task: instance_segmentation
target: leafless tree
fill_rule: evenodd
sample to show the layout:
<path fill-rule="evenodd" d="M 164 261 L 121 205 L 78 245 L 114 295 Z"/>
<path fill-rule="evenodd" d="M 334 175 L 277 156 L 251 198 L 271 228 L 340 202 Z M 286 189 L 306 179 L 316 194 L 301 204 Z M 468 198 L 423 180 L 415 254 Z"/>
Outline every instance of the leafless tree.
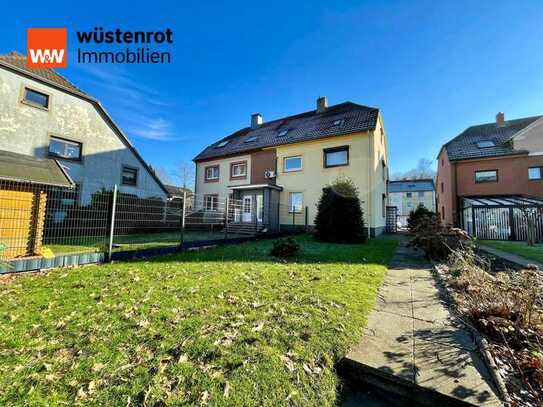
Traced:
<path fill-rule="evenodd" d="M 176 165 L 176 169 L 174 177 L 179 179 L 179 185 L 184 188 L 193 189 L 195 184 L 195 164 L 189 161 L 179 161 Z"/>
<path fill-rule="evenodd" d="M 436 177 L 436 172 L 434 169 L 434 161 L 424 158 L 420 158 L 416 167 L 402 173 L 397 173 L 393 174 L 391 178 L 394 180 L 407 180 L 428 179 L 432 179 Z"/>

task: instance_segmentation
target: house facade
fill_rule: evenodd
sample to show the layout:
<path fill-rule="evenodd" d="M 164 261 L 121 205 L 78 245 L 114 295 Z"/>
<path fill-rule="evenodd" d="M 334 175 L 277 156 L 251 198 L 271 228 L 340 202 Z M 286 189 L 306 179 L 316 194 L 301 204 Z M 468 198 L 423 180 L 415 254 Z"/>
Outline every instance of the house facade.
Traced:
<path fill-rule="evenodd" d="M 358 188 L 370 236 L 381 234 L 385 227 L 386 187 L 388 176 L 387 138 L 380 110 L 348 102 L 328 107 L 326 97 L 317 99 L 316 109 L 304 113 L 275 120 L 265 123 L 260 114 L 251 115 L 251 125 L 232 134 L 207 147 L 194 158 L 196 165 L 196 182 L 195 193 L 201 200 L 203 209 L 208 211 L 219 210 L 218 206 L 229 197 L 241 203 L 241 213 L 236 220 L 240 222 L 253 222 L 254 218 L 249 215 L 254 210 L 257 222 L 268 227 L 275 225 L 287 226 L 296 221 L 313 225 L 323 187 L 341 177 L 349 177 Z"/>
<path fill-rule="evenodd" d="M 486 202 L 487 207 L 495 207 L 515 199 L 532 198 L 543 198 L 543 116 L 537 116 L 505 121 L 504 113 L 497 113 L 495 122 L 470 127 L 442 147 L 437 158 L 438 171 L 436 184 L 437 196 L 437 210 L 442 223 L 462 226 L 462 211 L 466 206 L 466 200 L 472 202 L 475 197 L 480 205 Z"/>
<path fill-rule="evenodd" d="M 76 185 L 79 202 L 84 205 L 89 202 L 93 193 L 103 189 L 110 190 L 115 184 L 119 185 L 120 192 L 141 197 L 153 196 L 166 198 L 168 193 L 158 178 L 97 100 L 83 92 L 53 70 L 49 69 L 28 69 L 25 65 L 25 56 L 15 53 L 0 56 L 0 150 L 43 159 L 56 159 Z"/>
<path fill-rule="evenodd" d="M 401 228 L 407 226 L 407 219 L 411 211 L 415 210 L 420 204 L 435 213 L 435 188 L 433 179 L 420 179 L 418 180 L 405 180 L 389 181 L 388 186 L 388 205 L 397 208 L 398 221 Z"/>

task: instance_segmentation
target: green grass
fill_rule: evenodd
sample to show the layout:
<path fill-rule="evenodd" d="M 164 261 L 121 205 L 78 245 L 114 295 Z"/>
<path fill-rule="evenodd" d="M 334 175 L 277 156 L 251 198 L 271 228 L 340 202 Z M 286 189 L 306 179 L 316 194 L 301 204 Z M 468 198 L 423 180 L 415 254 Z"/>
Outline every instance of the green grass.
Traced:
<path fill-rule="evenodd" d="M 117 405 L 199 404 L 244 406 L 263 405 L 330 405 L 335 403 L 338 382 L 333 366 L 359 338 L 396 245 L 395 241 L 382 239 L 372 240 L 363 245 L 340 245 L 317 243 L 307 236 L 296 237 L 304 250 L 295 260 L 279 261 L 268 256 L 272 241 L 252 242 L 196 252 L 188 252 L 141 261 L 67 269 L 58 269 L 47 273 L 18 275 L 0 286 L 0 404 L 56 405 L 60 404 Z"/>
<path fill-rule="evenodd" d="M 115 236 L 114 241 L 115 246 L 114 251 L 125 251 L 172 246 L 178 245 L 181 238 L 180 232 L 163 232 L 161 233 L 149 233 Z M 90 238 L 68 238 L 63 242 L 59 242 L 52 244 L 46 244 L 45 247 L 51 250 L 56 255 L 102 251 L 107 244 L 106 238 L 100 237 L 92 237 Z M 219 239 L 224 238 L 224 232 L 186 231 L 184 235 L 184 241 L 193 241 Z M 229 234 L 228 238 L 240 237 L 236 235 Z"/>
<path fill-rule="evenodd" d="M 480 244 L 486 245 L 500 250 L 521 256 L 538 262 L 543 263 L 543 244 L 537 244 L 534 246 L 528 246 L 526 242 L 508 241 L 481 240 Z"/>

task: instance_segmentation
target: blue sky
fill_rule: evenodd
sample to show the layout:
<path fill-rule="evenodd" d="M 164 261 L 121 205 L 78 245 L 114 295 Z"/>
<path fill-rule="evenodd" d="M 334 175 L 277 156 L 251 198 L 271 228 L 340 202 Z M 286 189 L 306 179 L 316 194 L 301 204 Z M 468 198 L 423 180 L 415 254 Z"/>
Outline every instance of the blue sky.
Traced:
<path fill-rule="evenodd" d="M 543 6 L 542 2 L 480 1 L 349 1 L 267 2 L 186 2 L 148 1 L 137 4 L 106 2 L 34 2 L 28 1 L 3 5 L 2 53 L 16 50 L 25 53 L 27 27 L 68 27 L 71 49 L 75 50 L 75 32 L 101 26 L 106 29 L 149 30 L 173 29 L 172 61 L 170 65 L 78 65 L 74 63 L 60 72 L 85 91 L 98 98 L 131 139 L 148 162 L 173 173 L 178 161 L 191 159 L 206 145 L 248 124 L 251 112 L 261 112 L 266 120 L 313 109 L 317 95 L 327 95 L 330 105 L 348 100 L 381 108 L 388 133 L 392 173 L 415 167 L 420 158 L 434 159 L 441 145 L 470 125 L 492 121 L 497 111 L 504 111 L 507 119 L 543 113 Z"/>

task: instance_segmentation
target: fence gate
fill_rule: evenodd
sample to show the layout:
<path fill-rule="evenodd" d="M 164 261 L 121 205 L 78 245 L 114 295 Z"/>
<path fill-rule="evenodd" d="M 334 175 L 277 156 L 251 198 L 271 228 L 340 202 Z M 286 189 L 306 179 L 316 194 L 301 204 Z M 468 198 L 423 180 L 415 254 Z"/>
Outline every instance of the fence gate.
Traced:
<path fill-rule="evenodd" d="M 389 233 L 396 233 L 397 231 L 398 209 L 396 206 L 387 206 L 386 209 L 386 232 Z"/>

